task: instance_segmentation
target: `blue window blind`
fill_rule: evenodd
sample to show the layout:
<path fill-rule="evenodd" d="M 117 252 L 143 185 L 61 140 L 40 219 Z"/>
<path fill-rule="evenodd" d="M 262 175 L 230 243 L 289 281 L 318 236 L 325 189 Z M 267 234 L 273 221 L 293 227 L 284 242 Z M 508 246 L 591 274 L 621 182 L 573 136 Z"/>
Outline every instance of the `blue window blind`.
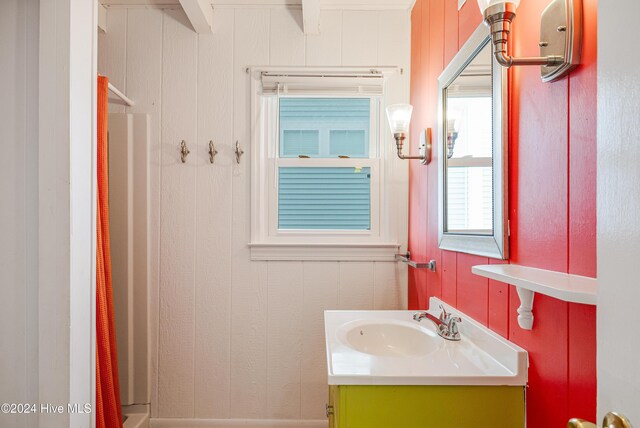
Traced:
<path fill-rule="evenodd" d="M 319 153 L 319 131 L 315 130 L 283 130 L 282 157 L 297 157 L 301 155 L 317 157 Z"/>
<path fill-rule="evenodd" d="M 368 156 L 368 142 L 366 139 L 365 131 L 361 130 L 330 130 L 330 154 L 335 156 L 346 155 L 350 157 L 356 157 L 360 158 Z"/>
<path fill-rule="evenodd" d="M 369 157 L 369 141 L 371 106 L 370 98 L 280 98 L 279 108 L 280 144 L 280 157 L 297 157 L 301 155 L 319 158 L 335 158 L 342 156 L 365 158 Z"/>
<path fill-rule="evenodd" d="M 280 167 L 279 172 L 278 217 L 279 229 L 370 230 L 370 168 L 336 167 Z"/>

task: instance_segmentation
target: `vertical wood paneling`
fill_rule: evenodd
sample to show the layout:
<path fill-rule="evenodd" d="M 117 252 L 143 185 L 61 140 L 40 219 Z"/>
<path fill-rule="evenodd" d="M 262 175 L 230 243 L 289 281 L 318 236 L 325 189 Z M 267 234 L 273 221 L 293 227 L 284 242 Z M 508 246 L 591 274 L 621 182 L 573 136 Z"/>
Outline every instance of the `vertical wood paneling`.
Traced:
<path fill-rule="evenodd" d="M 373 267 L 372 263 L 362 262 L 339 262 L 339 281 L 338 308 L 345 310 L 364 310 L 373 308 L 374 298 L 374 290 Z"/>
<path fill-rule="evenodd" d="M 541 82 L 539 69 L 533 67 L 517 67 L 512 70 L 516 82 L 511 92 L 512 102 L 511 123 L 515 123 L 510 144 L 518 149 L 518 165 L 511 164 L 517 173 L 517 193 L 523 197 L 516 197 L 511 202 L 516 214 L 515 219 L 511 217 L 511 224 L 517 223 L 517 233 L 511 240 L 513 250 L 511 259 L 513 263 L 553 270 L 567 272 L 568 220 L 568 104 L 567 100 L 568 80 L 564 79 L 550 84 Z M 514 30 L 514 54 L 518 56 L 532 56 L 537 54 L 538 47 L 526 35 L 539 33 L 539 23 L 535 20 L 522 20 Z M 524 16 L 539 16 L 546 5 L 541 2 L 529 2 L 520 6 L 519 13 Z"/>
<path fill-rule="evenodd" d="M 350 19 L 345 25 L 342 10 L 321 11 L 321 35 L 304 37 L 299 26 L 300 10 L 275 7 L 214 9 L 214 34 L 196 36 L 180 10 L 147 8 L 111 9 L 107 12 L 124 25 L 115 24 L 101 37 L 100 62 L 104 75 L 123 73 L 121 88 L 138 103 L 130 111 L 149 113 L 151 118 L 149 249 L 150 334 L 152 382 L 151 409 L 154 417 L 323 419 L 326 399 L 326 359 L 324 345 L 324 310 L 341 308 L 362 309 L 398 309 L 406 298 L 406 269 L 393 263 L 284 262 L 253 262 L 249 260 L 249 210 L 250 106 L 249 79 L 244 67 L 255 65 L 342 65 L 345 34 L 359 32 L 347 41 L 348 65 L 399 65 L 406 73 L 394 77 L 389 85 L 390 101 L 407 102 L 409 73 L 408 11 L 348 12 Z M 398 201 L 395 217 L 402 223 L 406 183 L 391 184 Z M 179 163 L 178 144 L 185 138 L 191 151 L 186 164 Z M 208 140 L 213 139 L 219 152 L 213 166 L 208 161 Z M 247 153 L 236 166 L 233 150 L 236 139 Z M 397 161 L 389 166 L 394 170 L 407 168 L 409 163 Z M 353 37 L 367 38 L 359 44 Z"/>
<path fill-rule="evenodd" d="M 459 47 L 459 39 L 458 18 L 457 1 L 444 1 L 444 64 L 448 64 L 453 58 L 458 51 Z M 472 0 L 471 3 L 475 3 Z"/>
<path fill-rule="evenodd" d="M 26 6 L 26 54 L 25 63 L 26 71 L 24 75 L 27 82 L 33 82 L 33 86 L 27 83 L 25 110 L 26 118 L 25 135 L 27 142 L 24 146 L 26 151 L 25 158 L 24 171 L 27 175 L 24 189 L 26 196 L 25 211 L 32 214 L 25 215 L 26 227 L 25 243 L 26 247 L 26 288 L 26 332 L 25 336 L 26 352 L 25 362 L 26 366 L 27 394 L 24 398 L 28 402 L 35 402 L 38 397 L 39 389 L 40 375 L 36 369 L 39 358 L 39 344 L 38 325 L 40 318 L 38 309 L 34 303 L 38 301 L 40 289 L 38 283 L 40 272 L 39 248 L 38 241 L 40 236 L 36 218 L 38 214 L 40 203 L 38 192 L 39 180 L 39 175 L 34 173 L 37 169 L 39 160 L 38 156 L 29 156 L 30 150 L 36 150 L 36 143 L 39 138 L 39 127 L 34 125 L 40 118 L 41 109 L 38 98 L 40 94 L 37 83 L 40 71 L 39 62 L 41 58 L 39 51 L 39 31 L 31 31 L 40 25 L 40 2 L 33 0 L 18 2 Z M 24 417 L 25 422 L 35 421 L 37 415 Z"/>
<path fill-rule="evenodd" d="M 518 129 L 511 144 L 518 146 L 518 164 L 514 166 L 517 176 L 517 193 L 526 197 L 513 197 L 511 224 L 518 232 L 511 237 L 512 263 L 564 272 L 567 271 L 568 222 L 567 203 L 567 166 L 568 162 L 567 127 L 568 115 L 566 97 L 567 80 L 556 82 L 551 85 L 540 82 L 539 71 L 525 68 L 514 69 L 519 90 L 513 94 L 513 118 L 518 121 Z M 553 123 L 555 126 L 540 126 L 541 123 Z M 545 177 L 554 177 L 550 182 L 543 181 Z M 541 145 L 541 141 L 549 142 Z"/>
<path fill-rule="evenodd" d="M 374 303 L 373 308 L 377 310 L 389 310 L 398 309 L 403 307 L 402 294 L 401 287 L 405 287 L 398 279 L 401 270 L 407 269 L 397 263 L 381 262 L 376 262 L 374 265 L 374 272 L 373 276 L 374 286 Z"/>
<path fill-rule="evenodd" d="M 527 399 L 527 425 L 534 427 L 557 426 L 565 426 L 570 417 L 567 411 L 569 392 L 567 379 L 568 369 L 568 348 L 567 317 L 568 303 L 537 293 L 535 297 L 534 314 L 534 327 L 531 331 L 520 329 L 517 320 L 517 312 L 520 302 L 516 292 L 511 292 L 509 310 L 509 339 L 527 350 L 529 355 L 529 361 Z"/>
<path fill-rule="evenodd" d="M 396 66 L 402 68 L 401 72 L 390 75 L 385 82 L 385 96 L 387 104 L 405 103 L 409 97 L 409 86 L 411 47 L 407 41 L 410 37 L 411 26 L 410 21 L 411 17 L 409 11 L 389 11 L 380 14 L 380 29 L 378 33 L 378 64 L 384 66 Z M 397 219 L 396 223 L 389 226 L 388 235 L 392 237 L 408 235 L 408 228 L 407 219 L 409 214 L 407 204 L 403 202 L 408 199 L 409 189 L 405 180 L 394 180 L 389 177 L 407 177 L 410 163 L 397 158 L 395 141 L 385 119 L 380 131 L 381 157 L 391 160 L 386 162 L 385 175 L 383 179 L 384 192 L 387 198 L 382 204 L 382 209 L 387 217 Z M 396 280 L 406 285 L 406 279 L 398 276 Z M 406 276 L 406 269 L 397 272 Z M 413 143 L 413 147 L 417 144 L 414 138 Z"/>
<path fill-rule="evenodd" d="M 377 52 L 378 36 L 377 38 L 379 12 L 375 11 L 343 11 L 342 40 L 342 65 L 347 66 L 364 66 L 378 63 Z"/>
<path fill-rule="evenodd" d="M 199 35 L 198 70 L 198 139 L 194 162 L 197 168 L 196 223 L 195 350 L 194 376 L 195 382 L 195 418 L 229 418 L 231 316 L 231 223 L 232 195 L 230 191 L 232 185 L 233 145 L 233 110 L 227 107 L 233 104 L 233 86 L 227 83 L 233 81 L 233 29 L 234 11 L 230 9 L 216 9 L 213 22 L 214 34 Z M 211 139 L 219 153 L 211 165 L 208 152 Z"/>
<path fill-rule="evenodd" d="M 270 11 L 270 65 L 281 66 L 289 65 L 292 66 L 300 66 L 305 65 L 305 36 L 302 29 L 302 10 L 298 8 L 285 9 L 281 8 L 277 8 Z"/>
<path fill-rule="evenodd" d="M 268 419 L 300 419 L 301 411 L 301 366 L 303 325 L 305 321 L 303 311 L 303 262 L 268 262 L 268 268 L 267 305 L 268 309 L 267 322 L 267 393 Z"/>
<path fill-rule="evenodd" d="M 98 72 L 103 75 L 109 77 L 109 81 L 119 89 L 126 92 L 126 74 L 127 36 L 127 9 L 112 9 L 107 16 L 107 26 L 109 29 L 109 33 L 98 32 L 98 48 L 101 52 L 98 62 Z M 121 113 L 125 112 L 125 106 L 120 102 L 109 102 L 109 113 Z"/>
<path fill-rule="evenodd" d="M 510 72 L 511 91 L 509 183 L 510 187 L 511 261 L 520 264 L 566 272 L 595 276 L 595 128 L 596 0 L 585 2 L 585 33 L 583 63 L 569 78 L 549 84 L 540 83 L 538 68 L 515 67 Z M 469 272 L 472 265 L 487 263 L 487 259 L 470 255 L 442 252 L 442 297 L 528 350 L 531 363 L 528 396 L 528 426 L 564 426 L 569 417 L 578 415 L 594 421 L 595 361 L 594 308 L 587 309 L 538 295 L 534 307 L 534 327 L 532 331 L 521 330 L 517 323 L 518 297 L 510 285 L 477 278 Z M 427 105 L 426 124 L 436 120 L 436 93 L 432 92 L 441 69 L 438 63 L 443 56 L 446 63 L 453 55 L 453 2 L 438 0 L 418 0 L 412 14 L 412 60 L 429 55 L 429 72 L 413 74 L 411 85 L 411 97 L 413 105 Z M 427 252 L 437 254 L 437 223 L 431 210 L 437 203 L 437 189 L 432 186 L 432 176 L 428 174 L 428 196 L 425 201 L 415 200 L 421 194 L 413 189 L 415 183 L 412 170 L 410 201 L 410 243 L 422 240 L 422 231 L 413 223 L 427 217 Z M 525 56 L 537 55 L 538 20 L 517 19 L 514 28 L 514 54 Z M 467 1 L 457 16 L 458 47 L 462 46 L 482 21 L 476 3 Z M 409 290 L 415 303 L 424 305 L 429 296 L 437 295 L 438 289 L 429 283 L 427 296 L 421 295 L 421 276 L 410 273 Z M 536 0 L 521 4 L 517 15 L 538 17 L 548 1 Z M 587 398 L 569 399 L 569 387 Z M 422 28 L 422 36 L 415 37 L 417 22 Z M 414 209 L 427 203 L 427 210 Z M 429 5 L 429 15 L 425 13 L 425 5 Z"/>
<path fill-rule="evenodd" d="M 169 10 L 164 14 L 162 89 L 164 100 L 172 100 L 162 104 L 162 171 L 161 200 L 160 313 L 158 380 L 159 385 L 158 416 L 185 417 L 194 417 L 194 316 L 195 200 L 196 180 L 195 169 L 196 119 L 197 43 L 197 38 L 182 10 Z M 193 152 L 185 165 L 180 162 L 179 145 L 181 140 L 185 140 Z"/>
<path fill-rule="evenodd" d="M 511 164 L 518 177 L 513 187 L 517 192 L 511 197 L 512 211 L 511 223 L 517 229 L 511 233 L 512 262 L 564 272 L 568 270 L 568 121 L 568 78 L 547 85 L 540 81 L 539 70 L 521 67 L 513 70 L 512 103 L 511 123 L 517 125 L 513 126 L 511 143 L 517 150 L 516 164 Z M 535 426 L 554 426 L 566 424 L 568 418 L 568 397 L 567 336 L 568 304 L 539 294 L 535 297 L 534 328 L 531 332 L 520 329 L 516 321 L 517 293 L 510 293 L 510 339 L 529 350 L 530 360 L 528 402 L 533 411 L 528 413 L 528 424 Z M 514 55 L 536 55 L 537 47 L 526 34 L 538 34 L 538 22 L 523 20 L 514 31 Z M 539 17 L 545 5 L 541 2 L 523 4 L 518 13 Z M 553 387 L 554 397 L 547 393 Z"/>
<path fill-rule="evenodd" d="M 574 274 L 595 277 L 596 273 L 596 209 L 596 180 L 597 130 L 596 121 L 597 99 L 596 83 L 597 73 L 597 31 L 584 31 L 581 64 L 569 77 L 569 105 L 571 126 L 569 130 L 569 214 L 569 272 Z M 583 19 L 585 28 L 597 28 L 597 0 L 583 0 Z"/>
<path fill-rule="evenodd" d="M 597 273 L 596 264 L 596 181 L 597 147 L 596 135 L 597 101 L 597 31 L 584 31 L 581 64 L 569 77 L 569 106 L 570 116 L 569 143 L 569 252 L 568 269 L 570 273 L 595 277 Z M 568 415 L 596 421 L 596 334 L 596 307 L 569 304 L 569 386 L 572 396 L 583 396 L 582 400 L 569 399 Z M 583 17 L 585 29 L 597 29 L 598 6 L 596 0 L 583 0 Z"/>
<path fill-rule="evenodd" d="M 457 253 L 449 251 L 442 251 L 441 271 L 442 273 L 442 299 L 448 303 L 457 306 Z"/>
<path fill-rule="evenodd" d="M 415 4 L 411 18 L 411 38 L 412 46 L 422 46 L 424 49 L 411 49 L 411 80 L 410 85 L 413 89 L 411 93 L 411 102 L 414 107 L 410 131 L 410 135 L 418 135 L 425 126 L 426 122 L 428 101 L 422 94 L 427 86 L 427 81 L 425 77 L 428 72 L 429 57 L 428 44 L 424 46 L 423 42 L 424 34 L 428 32 L 429 0 L 417 0 Z M 414 162 L 409 162 L 409 197 L 408 216 L 409 220 L 408 229 L 409 233 L 408 248 L 413 258 L 426 258 L 426 227 L 425 216 L 427 204 L 426 172 L 424 167 Z M 423 307 L 424 299 L 423 298 L 426 294 L 426 275 L 423 271 L 409 268 L 408 273 L 409 284 L 408 297 L 408 307 L 412 309 Z M 415 153 L 415 148 L 410 146 L 405 148 L 411 154 Z"/>
<path fill-rule="evenodd" d="M 149 179 L 148 218 L 148 270 L 147 268 L 149 323 L 147 331 L 149 337 L 148 344 L 150 367 L 151 383 L 150 400 L 157 404 L 158 384 L 157 379 L 158 357 L 158 314 L 160 263 L 160 224 L 161 168 L 161 136 L 162 50 L 162 34 L 163 12 L 156 9 L 150 10 L 130 9 L 127 15 L 127 37 L 126 80 L 128 84 L 127 95 L 137 103 L 127 110 L 132 113 L 142 113 L 150 115 Z M 152 406 L 152 416 L 157 417 L 158 406 Z M 110 62 L 107 57 L 104 62 Z M 100 59 L 103 54 L 100 50 Z"/>
<path fill-rule="evenodd" d="M 428 36 L 423 33 L 423 43 L 429 43 L 429 66 L 428 70 L 429 81 L 426 90 L 430 100 L 437 100 L 437 80 L 443 69 L 444 47 L 445 34 L 443 26 L 428 25 Z M 438 246 L 438 203 L 437 198 L 427 197 L 427 224 L 427 256 L 427 260 L 435 260 L 438 267 L 441 263 L 441 252 Z M 427 178 L 425 182 L 427 189 L 427 195 L 438 195 L 438 150 L 436 146 L 432 153 L 432 161 L 425 171 Z M 423 10 L 423 22 L 445 22 L 445 0 L 430 0 L 430 5 L 428 13 L 428 21 Z M 441 296 L 441 271 L 437 268 L 435 272 L 426 271 L 428 296 Z M 437 137 L 437 105 L 433 102 L 428 102 L 427 109 L 426 127 L 431 127 Z M 426 35 L 428 39 L 424 40 Z"/>
<path fill-rule="evenodd" d="M 484 325 L 488 325 L 488 279 L 475 275 L 471 273 L 471 267 L 475 265 L 484 264 L 488 263 L 489 259 L 469 254 L 459 253 L 457 256 L 457 298 L 457 307 L 462 311 Z"/>
<path fill-rule="evenodd" d="M 488 317 L 488 327 L 506 338 L 508 337 L 509 325 L 509 301 L 510 285 L 497 281 L 489 280 L 489 287 L 488 304 L 489 308 Z M 513 290 L 514 294 L 517 291 Z"/>
<path fill-rule="evenodd" d="M 408 309 L 415 309 L 419 308 L 418 293 L 418 286 L 419 282 L 415 276 L 415 269 L 409 269 L 407 277 L 408 278 L 407 305 Z"/>
<path fill-rule="evenodd" d="M 592 421 L 596 421 L 596 399 L 597 395 L 596 362 L 596 306 L 576 304 L 569 304 L 568 321 L 568 386 L 570 395 L 567 414 L 573 417 L 577 417 Z"/>
<path fill-rule="evenodd" d="M 37 169 L 28 168 L 27 160 L 35 154 L 37 159 L 37 146 L 33 154 L 33 143 L 37 143 L 37 138 L 32 142 L 27 139 L 27 128 L 39 126 L 29 120 L 27 108 L 28 100 L 28 86 L 35 82 L 27 77 L 27 35 L 29 30 L 26 17 L 26 8 L 21 1 L 5 1 L 0 7 L 0 58 L 10 58 L 0 70 L 0 92 L 3 100 L 0 104 L 0 139 L 5 156 L 0 159 L 0 196 L 3 206 L 0 210 L 0 235 L 3 241 L 0 250 L 0 332 L 2 336 L 0 374 L 0 394 L 3 402 L 28 402 L 28 380 L 30 372 L 37 371 L 38 364 L 32 365 L 27 344 L 28 338 L 38 336 L 37 324 L 34 330 L 29 329 L 31 305 L 39 306 L 37 300 L 29 302 L 28 297 L 34 284 L 27 280 L 28 272 L 35 267 L 27 257 L 27 234 L 29 229 L 37 225 L 37 216 L 28 216 L 26 185 L 30 175 L 37 175 Z M 24 415 L 1 412 L 0 425 L 19 427 L 32 426 Z"/>
<path fill-rule="evenodd" d="M 306 66 L 338 66 L 342 64 L 342 11 L 336 10 L 321 10 L 320 17 L 320 33 L 316 35 L 306 35 Z"/>
<path fill-rule="evenodd" d="M 471 35 L 482 22 L 483 21 L 483 17 L 478 7 L 477 2 L 473 1 L 467 1 L 463 6 L 458 13 L 458 43 L 459 47 L 463 46 Z"/>
<path fill-rule="evenodd" d="M 324 329 L 324 310 L 338 309 L 339 264 L 335 262 L 303 262 L 303 303 L 302 307 L 303 325 L 302 355 L 301 366 L 301 419 L 322 419 L 325 415 L 324 403 L 327 399 L 327 368 Z"/>
<path fill-rule="evenodd" d="M 488 327 L 506 338 L 508 337 L 509 321 L 509 299 L 510 285 L 498 281 L 488 280 Z M 501 264 L 506 263 L 505 261 L 493 259 L 489 259 L 490 264 Z"/>
<path fill-rule="evenodd" d="M 261 9 L 236 9 L 234 16 L 234 104 L 234 137 L 244 149 L 245 153 L 240 164 L 233 166 L 232 203 L 232 301 L 231 380 L 230 397 L 231 403 L 230 416 L 238 418 L 264 418 L 268 415 L 267 400 L 267 292 L 266 288 L 267 272 L 267 262 L 250 262 L 249 246 L 250 213 L 250 103 L 249 76 L 245 71 L 246 67 L 257 64 L 269 64 L 269 14 Z"/>

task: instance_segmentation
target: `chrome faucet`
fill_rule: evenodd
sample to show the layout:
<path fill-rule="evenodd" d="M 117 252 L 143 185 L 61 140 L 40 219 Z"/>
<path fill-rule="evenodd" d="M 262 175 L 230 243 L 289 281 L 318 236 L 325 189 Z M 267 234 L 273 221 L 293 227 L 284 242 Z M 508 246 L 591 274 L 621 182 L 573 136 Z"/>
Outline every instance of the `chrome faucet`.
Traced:
<path fill-rule="evenodd" d="M 455 317 L 448 313 L 442 305 L 440 305 L 441 313 L 439 317 L 436 317 L 425 311 L 415 313 L 413 317 L 414 320 L 419 322 L 423 319 L 428 319 L 436 325 L 436 330 L 439 336 L 447 340 L 456 341 L 460 341 L 460 335 L 458 327 L 458 323 L 462 322 L 461 318 Z"/>

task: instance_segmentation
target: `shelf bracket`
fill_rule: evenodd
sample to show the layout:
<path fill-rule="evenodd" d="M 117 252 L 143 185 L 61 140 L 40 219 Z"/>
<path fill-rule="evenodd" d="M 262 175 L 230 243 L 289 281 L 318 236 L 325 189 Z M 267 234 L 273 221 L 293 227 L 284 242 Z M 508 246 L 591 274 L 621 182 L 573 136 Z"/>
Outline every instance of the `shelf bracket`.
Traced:
<path fill-rule="evenodd" d="M 436 270 L 436 260 L 431 260 L 428 262 L 417 262 L 411 259 L 410 251 L 405 254 L 396 254 L 395 259 L 409 265 L 410 266 L 417 269 L 428 269 L 433 272 L 437 271 Z"/>
<path fill-rule="evenodd" d="M 533 306 L 533 302 L 535 294 L 533 291 L 520 287 L 516 287 L 516 290 L 521 302 L 520 306 L 517 310 L 518 314 L 518 323 L 521 328 L 525 330 L 532 330 L 533 323 L 534 317 L 532 311 Z"/>

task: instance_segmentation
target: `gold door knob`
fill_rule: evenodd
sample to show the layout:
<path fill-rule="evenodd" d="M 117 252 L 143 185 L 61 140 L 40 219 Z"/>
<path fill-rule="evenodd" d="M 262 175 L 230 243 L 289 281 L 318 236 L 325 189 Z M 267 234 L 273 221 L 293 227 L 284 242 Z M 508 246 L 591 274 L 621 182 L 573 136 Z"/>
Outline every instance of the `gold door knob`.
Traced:
<path fill-rule="evenodd" d="M 615 412 L 610 412 L 605 415 L 603 422 L 603 428 L 632 428 L 631 424 L 624 416 L 619 414 Z M 580 419 L 574 418 L 568 422 L 567 428 L 599 428 L 596 424 Z"/>
<path fill-rule="evenodd" d="M 594 424 L 590 422 L 580 419 L 576 418 L 572 418 L 568 423 L 567 428 L 599 428 Z"/>
<path fill-rule="evenodd" d="M 610 412 L 605 415 L 603 422 L 603 428 L 632 428 L 631 424 L 624 416 L 619 414 L 615 412 Z"/>

